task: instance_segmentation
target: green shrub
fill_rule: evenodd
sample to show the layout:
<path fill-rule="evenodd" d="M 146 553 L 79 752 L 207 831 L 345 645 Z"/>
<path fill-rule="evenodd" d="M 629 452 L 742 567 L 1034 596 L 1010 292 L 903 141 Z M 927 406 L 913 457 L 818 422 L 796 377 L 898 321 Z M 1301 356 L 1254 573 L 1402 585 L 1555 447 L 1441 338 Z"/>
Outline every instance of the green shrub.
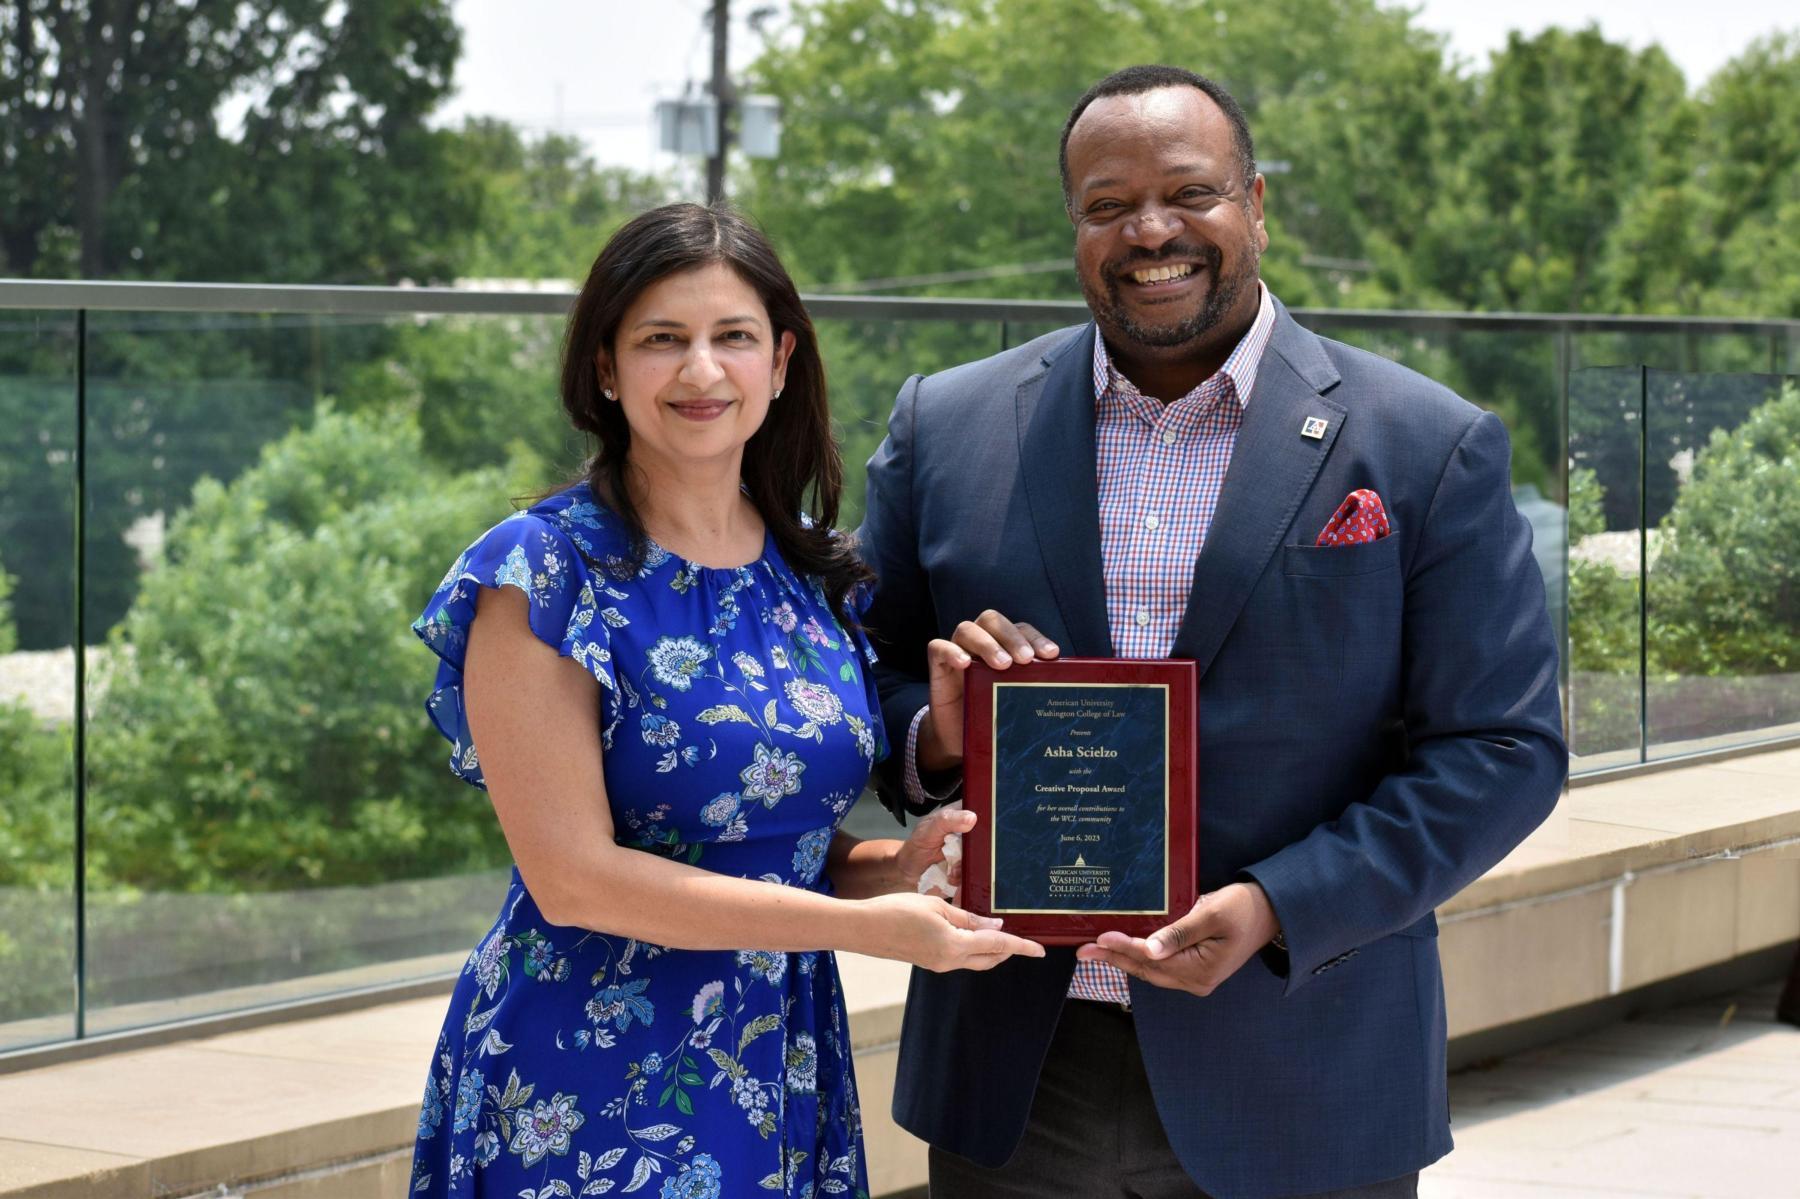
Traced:
<path fill-rule="evenodd" d="M 1577 671 L 1635 673 L 1639 667 L 1639 621 L 1636 578 L 1621 574 L 1609 563 L 1583 560 L 1571 554 L 1569 566 L 1571 668 Z M 1582 538 L 1604 531 L 1604 493 L 1592 468 L 1578 467 L 1570 469 L 1568 522 L 1570 546 L 1578 546 Z"/>
<path fill-rule="evenodd" d="M 582 446 L 568 425 L 557 397 L 562 320 L 545 317 L 475 317 L 441 316 L 420 323 L 396 326 L 389 351 L 349 369 L 339 394 L 357 410 L 412 414 L 420 429 L 424 454 L 448 470 L 469 470 L 532 454 L 543 463 L 533 478 L 551 478 L 572 470 L 582 457 Z"/>
<path fill-rule="evenodd" d="M 422 712 L 435 663 L 407 628 L 461 547 L 506 511 L 509 477 L 498 467 L 455 475 L 425 459 L 416 423 L 389 415 L 345 415 L 326 408 L 313 424 L 265 447 L 260 462 L 228 486 L 204 479 L 170 529 L 163 566 L 151 573 L 112 642 L 109 671 L 90 731 L 89 845 L 92 870 L 117 885 L 176 890 L 260 890 L 414 877 L 490 867 L 505 860 L 503 844 L 484 795 L 449 780 L 444 747 Z"/>
<path fill-rule="evenodd" d="M 72 740 L 68 727 L 46 728 L 28 708 L 18 703 L 0 703 L 0 887 L 26 887 L 62 890 L 66 895 L 73 879 L 73 843 Z"/>
<path fill-rule="evenodd" d="M 69 983 L 72 955 L 74 805 L 72 779 L 73 748 L 69 728 L 46 728 L 24 704 L 0 701 L 0 1023 L 66 1011 L 71 1001 Z M 0 655 L 15 651 L 16 639 L 9 602 L 12 579 L 0 568 Z"/>
<path fill-rule="evenodd" d="M 11 654 L 17 647 L 17 636 L 12 614 L 11 599 L 14 581 L 0 564 L 0 654 Z"/>
<path fill-rule="evenodd" d="M 73 850 L 72 745 L 68 728 L 46 728 L 26 705 L 13 702 L 0 702 L 0 888 L 19 887 L 68 890 L 72 883 Z M 11 654 L 17 646 L 10 606 L 12 578 L 0 566 L 0 654 Z"/>
<path fill-rule="evenodd" d="M 1692 474 L 1663 522 L 1663 545 L 1650 580 L 1649 611 L 1653 668 L 1689 676 L 1800 672 L 1800 521 L 1800 388 L 1790 381 L 1774 398 L 1754 409 L 1736 429 L 1717 429 L 1695 459 Z"/>

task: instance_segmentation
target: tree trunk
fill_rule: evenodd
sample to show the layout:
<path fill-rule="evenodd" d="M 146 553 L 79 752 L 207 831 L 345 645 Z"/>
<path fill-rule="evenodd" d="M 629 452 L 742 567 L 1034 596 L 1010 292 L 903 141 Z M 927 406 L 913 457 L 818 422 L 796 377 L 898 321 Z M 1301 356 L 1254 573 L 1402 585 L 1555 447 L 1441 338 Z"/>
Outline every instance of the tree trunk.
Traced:
<path fill-rule="evenodd" d="M 80 30 L 79 62 L 80 112 L 76 121 L 77 221 L 80 237 L 80 272 L 83 278 L 105 278 L 111 273 L 105 238 L 106 211 L 113 186 L 112 164 L 109 160 L 109 102 L 108 77 L 114 64 L 113 42 L 118 30 L 105 0 L 94 0 L 84 28 Z"/>
<path fill-rule="evenodd" d="M 4 141 L 17 154 L 24 147 L 49 144 L 51 125 L 47 112 L 54 101 L 54 86 L 41 88 L 51 96 L 34 95 L 33 86 L 42 82 L 43 50 L 38 43 L 37 14 L 29 0 L 21 0 L 14 18 L 11 41 L 17 76 L 4 82 L 16 121 Z M 30 186 L 22 176 L 15 180 L 21 188 L 12 194 L 18 198 L 10 210 L 0 211 L 0 273 L 28 278 L 34 272 L 39 254 L 39 235 L 47 219 L 40 192 Z"/>

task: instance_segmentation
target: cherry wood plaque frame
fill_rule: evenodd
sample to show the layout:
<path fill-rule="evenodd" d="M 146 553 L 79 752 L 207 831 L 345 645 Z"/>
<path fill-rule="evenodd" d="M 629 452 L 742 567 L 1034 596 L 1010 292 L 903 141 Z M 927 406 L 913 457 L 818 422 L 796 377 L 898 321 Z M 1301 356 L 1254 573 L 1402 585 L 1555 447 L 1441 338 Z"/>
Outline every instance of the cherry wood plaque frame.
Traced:
<path fill-rule="evenodd" d="M 1197 673 L 1194 661 L 1177 659 L 1139 660 L 1073 658 L 1036 661 L 996 672 L 977 660 L 965 672 L 964 747 L 964 803 L 978 818 L 974 829 L 965 836 L 960 905 L 981 915 L 994 914 L 993 814 L 995 797 L 995 684 L 1142 685 L 1167 688 L 1166 790 L 1163 810 L 1166 862 L 1164 903 L 1156 911 L 1042 910 L 1000 912 L 1007 931 L 1049 945 L 1082 945 L 1108 929 L 1143 937 L 1189 911 L 1197 899 L 1198 770 Z"/>

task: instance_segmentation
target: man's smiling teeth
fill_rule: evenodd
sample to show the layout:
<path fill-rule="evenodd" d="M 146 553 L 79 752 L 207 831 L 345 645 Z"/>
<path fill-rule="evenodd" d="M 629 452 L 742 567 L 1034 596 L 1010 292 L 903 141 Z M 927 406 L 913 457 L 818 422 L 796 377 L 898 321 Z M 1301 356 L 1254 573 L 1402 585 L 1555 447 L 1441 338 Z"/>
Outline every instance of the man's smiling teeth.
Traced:
<path fill-rule="evenodd" d="M 1187 276 L 1192 273 L 1194 268 L 1191 264 L 1180 264 L 1171 266 L 1155 268 L 1150 270 L 1136 271 L 1132 273 L 1132 279 L 1141 284 L 1146 284 L 1166 281 Z"/>

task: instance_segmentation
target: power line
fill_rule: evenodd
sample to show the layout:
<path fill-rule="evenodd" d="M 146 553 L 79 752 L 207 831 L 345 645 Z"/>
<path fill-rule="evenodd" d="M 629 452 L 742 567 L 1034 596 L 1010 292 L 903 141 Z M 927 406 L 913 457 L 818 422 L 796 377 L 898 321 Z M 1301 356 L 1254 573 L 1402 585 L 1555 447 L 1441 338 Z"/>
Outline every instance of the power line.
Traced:
<path fill-rule="evenodd" d="M 1009 264 L 919 275 L 871 279 L 848 283 L 816 286 L 808 289 L 818 294 L 854 294 L 939 284 L 978 281 L 993 278 L 1018 276 L 1073 269 L 1072 261 L 1066 258 L 1027 263 Z"/>

